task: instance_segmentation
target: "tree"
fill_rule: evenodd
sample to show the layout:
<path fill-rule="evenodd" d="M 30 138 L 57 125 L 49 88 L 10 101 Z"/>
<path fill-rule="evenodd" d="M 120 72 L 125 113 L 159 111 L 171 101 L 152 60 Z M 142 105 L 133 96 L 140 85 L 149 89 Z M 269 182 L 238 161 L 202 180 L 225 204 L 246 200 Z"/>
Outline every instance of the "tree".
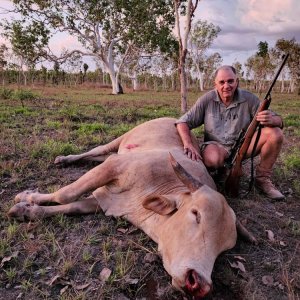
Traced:
<path fill-rule="evenodd" d="M 46 49 L 49 39 L 49 30 L 44 27 L 40 22 L 33 21 L 29 24 L 25 25 L 19 20 L 18 20 L 11 23 L 5 22 L 1 24 L 4 30 L 4 36 L 9 40 L 12 47 L 12 50 L 19 60 L 19 69 L 22 73 L 24 80 L 24 84 L 27 85 L 27 79 L 25 67 L 28 70 L 34 70 L 36 63 L 41 60 L 41 58 L 45 57 Z"/>
<path fill-rule="evenodd" d="M 4 69 L 7 64 L 7 61 L 5 55 L 6 57 L 6 53 L 8 49 L 6 45 L 5 44 L 1 44 L 0 47 L 0 73 L 2 76 L 2 83 L 4 86 Z"/>
<path fill-rule="evenodd" d="M 289 91 L 294 92 L 296 88 L 297 85 L 298 87 L 298 94 L 300 94 L 300 67 L 299 63 L 300 59 L 300 44 L 296 42 L 295 38 L 294 38 L 290 40 L 283 39 L 279 39 L 276 43 L 274 48 L 272 49 L 276 58 L 277 58 L 278 62 L 281 61 L 282 55 L 283 55 L 289 52 L 290 56 L 287 61 L 287 65 L 286 67 L 289 71 L 290 82 Z M 283 91 L 283 86 L 282 89 Z"/>
<path fill-rule="evenodd" d="M 269 51 L 267 42 L 260 42 L 258 45 L 258 52 L 252 56 L 248 58 L 245 64 L 245 65 L 247 69 L 247 75 L 250 76 L 252 75 L 254 81 L 255 89 L 257 92 L 261 93 L 262 89 L 264 88 L 264 84 L 268 78 L 268 75 L 270 75 L 274 72 L 275 68 L 275 66 L 272 62 Z"/>
<path fill-rule="evenodd" d="M 190 43 L 190 53 L 193 63 L 196 68 L 197 74 L 198 80 L 199 78 L 200 90 L 203 91 L 204 89 L 203 76 L 204 68 L 203 63 L 206 50 L 210 47 L 216 37 L 221 30 L 219 26 L 215 26 L 214 24 L 199 20 L 193 25 L 189 41 Z"/>
<path fill-rule="evenodd" d="M 239 76 L 239 78 L 243 77 L 244 73 L 242 70 L 242 64 L 240 62 L 236 61 L 231 65 L 235 68 L 238 78 Z"/>
<path fill-rule="evenodd" d="M 265 40 L 265 42 L 260 41 L 258 45 L 258 50 L 257 54 L 256 52 L 257 56 L 263 57 L 263 58 L 267 57 L 268 53 L 268 44 Z"/>
<path fill-rule="evenodd" d="M 216 52 L 209 56 L 205 56 L 204 59 L 203 64 L 204 82 L 204 87 L 209 88 L 214 85 L 215 75 L 216 70 L 222 65 L 222 61 L 223 61 L 220 54 Z M 205 85 L 205 82 L 206 83 L 208 84 Z M 209 83 L 209 86 L 205 86 L 208 85 Z"/>
<path fill-rule="evenodd" d="M 85 80 L 87 71 L 89 67 L 88 64 L 84 63 L 83 66 L 83 71 L 84 69 L 83 76 L 83 83 Z"/>
<path fill-rule="evenodd" d="M 191 24 L 193 16 L 198 4 L 199 0 L 192 1 L 194 0 L 174 0 L 175 22 L 175 26 L 177 33 L 177 37 L 179 45 L 178 69 L 180 78 L 181 96 L 181 111 L 186 113 L 187 109 L 187 80 L 186 71 L 185 67 L 188 50 L 188 38 L 191 28 Z M 182 31 L 181 29 L 180 14 L 185 17 L 184 27 Z"/>
<path fill-rule="evenodd" d="M 14 0 L 15 11 L 21 13 L 24 19 L 32 18 L 39 21 L 53 31 L 58 31 L 67 33 L 77 38 L 84 49 L 77 49 L 63 56 L 59 57 L 60 60 L 66 59 L 70 54 L 75 52 L 92 57 L 101 62 L 110 76 L 113 92 L 115 94 L 119 93 L 119 79 L 120 69 L 116 70 L 115 61 L 116 56 L 126 57 L 130 52 L 133 47 L 146 47 L 149 52 L 158 47 L 163 51 L 170 50 L 170 44 L 173 40 L 171 34 L 174 17 L 171 10 L 171 0 L 147 0 L 143 1 L 135 0 L 127 0 L 129 1 L 117 0 L 112 1 L 104 0 L 88 0 L 84 1 L 78 0 L 54 0 L 50 1 L 46 0 Z M 55 55 L 50 55 L 53 60 L 58 59 Z"/>

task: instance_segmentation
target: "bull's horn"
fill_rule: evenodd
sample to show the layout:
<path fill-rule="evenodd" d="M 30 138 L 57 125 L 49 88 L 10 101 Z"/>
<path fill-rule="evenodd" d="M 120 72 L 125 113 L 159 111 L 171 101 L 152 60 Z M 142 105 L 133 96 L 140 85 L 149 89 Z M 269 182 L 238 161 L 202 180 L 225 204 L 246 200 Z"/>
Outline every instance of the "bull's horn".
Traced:
<path fill-rule="evenodd" d="M 203 186 L 203 184 L 197 180 L 191 175 L 178 163 L 170 152 L 169 151 L 170 161 L 175 172 L 178 178 L 188 187 L 191 192 L 193 192 L 197 190 L 201 187 Z"/>
<path fill-rule="evenodd" d="M 238 234 L 247 241 L 253 244 L 257 245 L 258 243 L 257 239 L 245 228 L 239 220 L 236 220 L 236 226 Z"/>

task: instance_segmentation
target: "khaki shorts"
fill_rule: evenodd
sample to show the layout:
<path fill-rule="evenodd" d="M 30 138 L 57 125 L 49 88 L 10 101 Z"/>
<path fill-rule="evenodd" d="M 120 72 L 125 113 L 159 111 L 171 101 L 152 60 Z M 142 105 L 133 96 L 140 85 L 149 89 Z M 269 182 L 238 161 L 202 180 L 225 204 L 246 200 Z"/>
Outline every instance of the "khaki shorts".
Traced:
<path fill-rule="evenodd" d="M 217 146 L 225 150 L 228 154 L 229 155 L 231 151 L 231 146 L 225 146 L 215 141 L 207 141 L 209 142 L 204 142 L 200 144 L 200 150 L 201 156 L 204 150 L 205 150 L 206 146 L 212 144 Z"/>

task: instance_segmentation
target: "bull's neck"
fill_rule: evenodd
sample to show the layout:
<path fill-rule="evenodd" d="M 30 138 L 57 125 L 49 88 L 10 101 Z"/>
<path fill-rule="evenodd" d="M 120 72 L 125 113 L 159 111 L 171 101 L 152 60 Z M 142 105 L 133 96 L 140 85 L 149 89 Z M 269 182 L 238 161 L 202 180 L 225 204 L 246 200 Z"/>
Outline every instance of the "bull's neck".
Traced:
<path fill-rule="evenodd" d="M 158 243 L 159 237 L 160 228 L 162 228 L 163 224 L 167 221 L 170 216 L 160 215 L 154 212 L 145 210 L 146 213 L 141 216 L 139 216 L 138 220 L 136 217 L 130 218 L 130 216 L 128 216 L 128 220 L 147 234 L 154 242 Z"/>

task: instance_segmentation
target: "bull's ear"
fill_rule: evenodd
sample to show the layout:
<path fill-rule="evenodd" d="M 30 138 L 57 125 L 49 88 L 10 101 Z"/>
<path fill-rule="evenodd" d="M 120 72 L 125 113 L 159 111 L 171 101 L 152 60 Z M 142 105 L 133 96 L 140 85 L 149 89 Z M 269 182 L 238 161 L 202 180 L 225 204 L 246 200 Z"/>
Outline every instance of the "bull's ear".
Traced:
<path fill-rule="evenodd" d="M 153 196 L 146 198 L 143 202 L 143 207 L 149 210 L 151 210 L 161 215 L 167 215 L 173 212 L 177 207 L 177 202 L 178 200 L 176 196 L 172 195 L 156 195 L 158 196 Z"/>

